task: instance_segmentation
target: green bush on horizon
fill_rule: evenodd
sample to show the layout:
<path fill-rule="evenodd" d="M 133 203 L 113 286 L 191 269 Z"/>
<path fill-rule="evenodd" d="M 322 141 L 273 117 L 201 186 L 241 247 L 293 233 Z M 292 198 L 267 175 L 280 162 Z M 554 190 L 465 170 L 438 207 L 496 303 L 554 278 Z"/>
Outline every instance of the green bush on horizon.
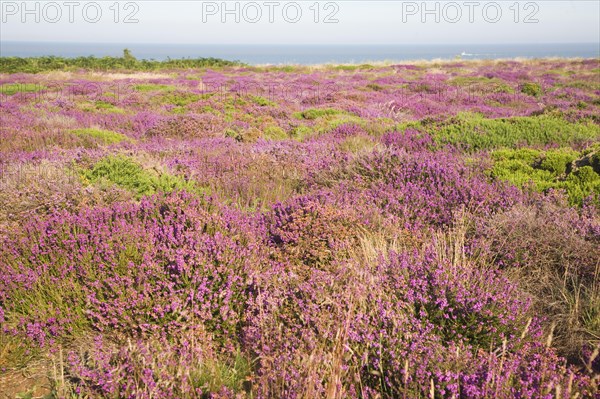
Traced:
<path fill-rule="evenodd" d="M 181 69 L 215 67 L 238 66 L 246 65 L 238 61 L 230 61 L 213 57 L 197 58 L 168 59 L 163 61 L 153 60 L 139 60 L 134 58 L 118 57 L 107 57 L 83 56 L 71 58 L 54 56 L 42 56 L 40 57 L 0 57 L 0 70 L 4 73 L 36 73 L 55 70 L 74 70 L 81 69 L 105 71 L 114 70 L 152 71 L 166 69 Z"/>

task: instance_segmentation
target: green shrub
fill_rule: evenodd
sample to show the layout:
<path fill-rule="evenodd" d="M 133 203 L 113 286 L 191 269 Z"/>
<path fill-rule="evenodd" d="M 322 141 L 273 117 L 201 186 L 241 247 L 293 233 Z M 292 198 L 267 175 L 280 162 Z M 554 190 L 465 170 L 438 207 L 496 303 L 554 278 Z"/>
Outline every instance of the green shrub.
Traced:
<path fill-rule="evenodd" d="M 345 139 L 341 144 L 340 142 L 339 148 L 344 151 L 353 153 L 355 154 L 371 152 L 375 148 L 377 144 L 371 137 L 359 136 L 350 136 Z"/>
<path fill-rule="evenodd" d="M 378 84 L 374 83 L 371 83 L 366 85 L 367 88 L 374 91 L 380 91 L 384 90 L 384 87 Z"/>
<path fill-rule="evenodd" d="M 134 86 L 134 90 L 141 92 L 162 91 L 172 91 L 176 90 L 176 87 L 171 85 L 157 84 L 141 84 Z"/>
<path fill-rule="evenodd" d="M 600 175 L 589 165 L 578 167 L 571 172 L 571 164 L 586 152 L 579 154 L 570 148 L 544 151 L 530 149 L 504 150 L 493 151 L 492 156 L 494 164 L 490 172 L 491 176 L 497 179 L 504 180 L 523 188 L 528 187 L 540 192 L 544 192 L 550 189 L 560 189 L 565 190 L 572 205 L 581 205 L 584 199 L 591 195 L 595 195 L 598 201 L 600 193 Z"/>
<path fill-rule="evenodd" d="M 339 110 L 330 108 L 320 109 L 312 108 L 300 112 L 294 113 L 293 116 L 298 119 L 313 120 L 325 116 L 335 115 L 340 114 L 345 112 Z"/>
<path fill-rule="evenodd" d="M 232 362 L 228 363 L 220 361 L 214 361 L 210 359 L 202 363 L 200 367 L 191 371 L 190 376 L 191 382 L 193 386 L 200 388 L 209 392 L 218 392 L 222 387 L 226 387 L 235 392 L 240 392 L 244 390 L 245 383 L 247 379 L 252 373 L 252 364 L 238 352 Z"/>
<path fill-rule="evenodd" d="M 332 69 L 336 70 L 347 71 L 354 71 L 360 68 L 359 67 L 358 65 L 337 65 Z"/>
<path fill-rule="evenodd" d="M 288 138 L 288 136 L 284 129 L 278 126 L 271 125 L 264 128 L 263 133 L 263 134 L 266 139 L 277 140 L 284 140 Z"/>
<path fill-rule="evenodd" d="M 542 89 L 540 85 L 536 83 L 528 82 L 521 86 L 521 92 L 528 95 L 535 97 L 539 97 L 542 93 Z"/>
<path fill-rule="evenodd" d="M 29 93 L 41 91 L 47 88 L 39 84 L 33 83 L 10 83 L 8 84 L 4 84 L 0 86 L 0 94 L 5 95 L 13 95 L 17 93 Z"/>
<path fill-rule="evenodd" d="M 153 194 L 157 192 L 168 192 L 184 189 L 188 191 L 199 191 L 192 182 L 186 181 L 180 177 L 165 173 L 159 174 L 152 173 L 142 168 L 143 167 L 126 156 L 108 156 L 95 163 L 92 168 L 82 171 L 82 177 L 90 183 L 109 182 L 129 190 L 135 193 L 138 199 L 144 196 Z"/>
<path fill-rule="evenodd" d="M 118 107 L 108 102 L 102 101 L 96 101 L 92 104 L 86 103 L 80 104 L 83 111 L 93 112 L 98 111 L 109 113 L 123 114 L 127 112 L 123 109 Z"/>
<path fill-rule="evenodd" d="M 567 192 L 572 203 L 581 204 L 583 199 L 594 193 L 600 196 L 600 175 L 594 171 L 591 166 L 583 166 L 572 173 L 568 175 L 567 179 L 558 186 L 564 188 Z"/>
<path fill-rule="evenodd" d="M 82 137 L 88 137 L 96 139 L 106 144 L 114 144 L 119 143 L 123 141 L 128 140 L 128 137 L 122 134 L 113 131 L 105 130 L 94 128 L 82 128 L 80 129 L 74 129 L 69 132 L 75 135 Z"/>
<path fill-rule="evenodd" d="M 168 59 L 163 61 L 151 60 L 139 60 L 132 56 L 127 56 L 125 53 L 123 57 L 96 57 L 92 56 L 69 58 L 52 56 L 32 57 L 0 57 L 0 70 L 6 73 L 35 73 L 54 70 L 74 70 L 83 69 L 107 71 L 108 70 L 121 70 L 146 71 L 180 68 L 186 69 L 193 68 L 219 67 L 230 66 L 239 66 L 244 64 L 238 61 L 229 61 L 211 57 L 207 58 L 187 59 Z"/>
<path fill-rule="evenodd" d="M 292 129 L 291 129 L 290 133 L 289 133 L 291 137 L 299 141 L 301 141 L 305 138 L 313 134 L 313 130 L 311 127 L 302 125 L 301 126 L 297 126 Z"/>
<path fill-rule="evenodd" d="M 251 98 L 254 103 L 262 107 L 263 106 L 276 106 L 277 104 L 263 97 L 259 96 L 252 96 Z"/>
<path fill-rule="evenodd" d="M 438 147 L 450 145 L 473 151 L 505 147 L 512 148 L 523 145 L 532 146 L 539 146 L 553 144 L 561 146 L 574 145 L 583 145 L 600 138 L 600 130 L 597 125 L 589 121 L 570 122 L 556 115 L 544 115 L 491 119 L 486 118 L 478 114 L 460 114 L 441 122 L 421 121 L 404 123 L 398 126 L 397 130 L 413 129 L 429 133 Z"/>
<path fill-rule="evenodd" d="M 170 104 L 179 107 L 184 107 L 190 104 L 201 100 L 201 96 L 193 93 L 185 92 L 167 92 L 159 97 L 158 102 L 162 104 Z"/>
<path fill-rule="evenodd" d="M 484 76 L 458 76 L 449 80 L 448 84 L 461 87 L 465 87 L 479 91 L 493 93 L 514 93 L 514 89 L 508 83 L 501 79 L 497 78 L 488 78 Z"/>
<path fill-rule="evenodd" d="M 519 149 L 503 149 L 497 150 L 492 153 L 492 158 L 499 161 L 504 160 L 515 160 L 523 162 L 527 164 L 533 164 L 541 156 L 541 151 L 535 149 L 529 148 L 521 148 Z"/>
<path fill-rule="evenodd" d="M 340 126 L 346 124 L 354 124 L 362 126 L 366 126 L 366 121 L 359 117 L 351 114 L 337 114 L 327 118 L 324 118 L 318 122 L 315 126 L 315 130 L 322 133 L 334 130 Z"/>
<path fill-rule="evenodd" d="M 577 152 L 569 148 L 570 149 L 564 149 L 560 151 L 548 151 L 543 158 L 540 163 L 540 168 L 547 171 L 552 172 L 552 174 L 556 176 L 566 173 L 567 165 L 574 161 L 577 157 Z"/>

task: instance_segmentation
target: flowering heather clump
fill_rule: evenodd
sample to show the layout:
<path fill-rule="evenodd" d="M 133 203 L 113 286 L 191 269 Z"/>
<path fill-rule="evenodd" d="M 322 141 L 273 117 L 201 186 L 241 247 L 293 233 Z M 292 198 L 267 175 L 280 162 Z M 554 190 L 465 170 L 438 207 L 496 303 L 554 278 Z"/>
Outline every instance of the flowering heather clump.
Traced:
<path fill-rule="evenodd" d="M 520 300 L 517 287 L 491 270 L 469 262 L 444 259 L 431 247 L 421 253 L 389 253 L 374 265 L 341 264 L 333 271 L 316 270 L 310 277 L 300 278 L 294 273 L 279 271 L 257 297 L 247 336 L 261 363 L 258 391 L 261 395 L 283 397 L 327 396 L 333 392 L 342 397 L 429 397 L 431 390 L 442 397 L 462 395 L 469 397 L 538 397 L 541 391 L 547 394 L 570 388 L 569 394 L 589 392 L 590 382 L 584 378 L 569 383 L 569 372 L 552 350 L 544 345 L 539 327 L 528 315 L 529 304 Z"/>
<path fill-rule="evenodd" d="M 211 205 L 185 195 L 153 200 L 145 200 L 138 204 L 123 204 L 111 209 L 91 209 L 76 215 L 60 215 L 28 226 L 28 238 L 8 244 L 2 257 L 4 266 L 2 300 L 11 316 L 6 318 L 5 329 L 14 333 L 25 332 L 27 336 L 43 345 L 67 334 L 70 323 L 82 328 L 89 326 L 101 332 L 113 329 L 132 336 L 143 335 L 152 331 L 187 328 L 195 318 L 206 326 L 210 325 L 223 336 L 216 338 L 224 345 L 235 336 L 243 309 L 243 292 L 251 262 L 259 262 L 252 239 L 234 233 L 233 220 L 225 220 L 207 210 Z M 29 299 L 22 289 L 44 292 L 44 307 L 22 307 Z M 62 289 L 65 295 L 55 297 Z M 13 309 L 11 304 L 20 304 Z"/>
<path fill-rule="evenodd" d="M 360 226 L 357 217 L 349 210 L 337 208 L 334 204 L 322 203 L 318 197 L 299 197 L 289 204 L 276 204 L 267 224 L 269 242 L 279 250 L 277 257 L 290 262 L 296 262 L 309 267 L 305 272 L 310 273 L 320 266 L 325 265 L 340 257 L 344 247 L 352 244 L 353 239 L 357 236 Z"/>
<path fill-rule="evenodd" d="M 592 398 L 600 395 L 600 197 L 598 60 L 537 60 L 303 67 L 246 67 L 230 64 L 175 64 L 165 73 L 48 72 L 3 74 L 0 79 L 0 390 L 6 397 L 87 398 L 372 398 Z"/>

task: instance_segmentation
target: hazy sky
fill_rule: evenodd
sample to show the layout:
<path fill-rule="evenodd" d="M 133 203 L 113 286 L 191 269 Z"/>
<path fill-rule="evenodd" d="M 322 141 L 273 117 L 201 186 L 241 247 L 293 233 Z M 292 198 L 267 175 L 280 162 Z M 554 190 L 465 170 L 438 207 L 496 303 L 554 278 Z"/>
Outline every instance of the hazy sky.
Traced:
<path fill-rule="evenodd" d="M 595 0 L 509 1 L 356 1 L 226 1 L 106 1 L 27 1 L 24 8 L 22 2 L 0 0 L 1 20 L 0 36 L 2 41 L 69 41 L 92 42 L 144 43 L 247 44 L 392 44 L 511 43 L 600 42 L 600 2 Z"/>

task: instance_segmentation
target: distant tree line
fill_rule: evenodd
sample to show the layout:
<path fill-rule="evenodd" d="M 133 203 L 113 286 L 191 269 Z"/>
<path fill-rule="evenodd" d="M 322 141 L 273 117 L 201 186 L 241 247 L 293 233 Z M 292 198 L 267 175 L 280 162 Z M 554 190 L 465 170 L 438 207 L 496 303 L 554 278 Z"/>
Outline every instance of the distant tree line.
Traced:
<path fill-rule="evenodd" d="M 124 69 L 129 70 L 150 71 L 164 69 L 195 68 L 208 67 L 236 66 L 245 65 L 238 61 L 230 61 L 222 59 L 210 57 L 206 58 L 192 58 L 157 60 L 136 59 L 128 49 L 124 49 L 122 57 L 98 57 L 92 56 L 71 58 L 52 56 L 28 57 L 0 57 L 0 72 L 5 73 L 34 73 L 53 70 L 83 69 L 104 71 Z"/>

